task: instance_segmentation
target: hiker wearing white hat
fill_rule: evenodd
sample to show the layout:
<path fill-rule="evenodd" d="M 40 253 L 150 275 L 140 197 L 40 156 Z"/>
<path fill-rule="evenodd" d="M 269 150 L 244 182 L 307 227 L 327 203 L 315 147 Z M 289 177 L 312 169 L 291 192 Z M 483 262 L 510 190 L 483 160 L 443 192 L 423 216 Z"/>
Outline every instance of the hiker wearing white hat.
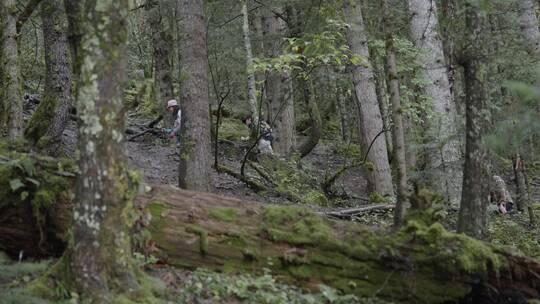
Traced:
<path fill-rule="evenodd" d="M 167 102 L 167 111 L 171 113 L 172 114 L 174 119 L 175 119 L 173 128 L 171 129 L 165 129 L 165 130 L 168 134 L 169 138 L 176 138 L 177 145 L 181 144 L 180 143 L 180 134 L 182 118 L 182 112 L 179 106 L 177 101 L 173 99 L 172 99 L 168 101 Z"/>

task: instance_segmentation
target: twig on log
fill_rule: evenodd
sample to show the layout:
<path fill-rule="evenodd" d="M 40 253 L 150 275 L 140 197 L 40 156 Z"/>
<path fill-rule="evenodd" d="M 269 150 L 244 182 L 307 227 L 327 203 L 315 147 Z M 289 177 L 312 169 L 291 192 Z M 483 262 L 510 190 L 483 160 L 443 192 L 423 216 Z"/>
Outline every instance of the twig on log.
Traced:
<path fill-rule="evenodd" d="M 236 172 L 233 170 L 227 167 L 222 165 L 218 165 L 216 169 L 218 172 L 227 174 L 243 182 L 256 192 L 266 191 L 270 190 L 269 189 L 260 183 L 255 181 L 251 179 L 246 176 Z"/>
<path fill-rule="evenodd" d="M 341 211 L 323 212 L 319 214 L 340 218 L 348 218 L 364 213 L 373 211 L 386 210 L 390 210 L 394 208 L 394 205 L 383 204 L 379 204 L 377 205 L 373 205 L 362 207 L 349 209 L 339 210 Z"/>

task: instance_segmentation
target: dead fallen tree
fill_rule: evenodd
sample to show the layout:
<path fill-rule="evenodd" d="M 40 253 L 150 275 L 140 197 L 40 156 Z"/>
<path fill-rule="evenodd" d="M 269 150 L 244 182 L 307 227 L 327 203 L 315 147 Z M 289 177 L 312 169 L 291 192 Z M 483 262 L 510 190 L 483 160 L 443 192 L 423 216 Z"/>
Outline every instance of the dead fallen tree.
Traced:
<path fill-rule="evenodd" d="M 433 214 L 429 210 L 411 217 L 403 229 L 391 234 L 378 233 L 352 222 L 332 220 L 303 207 L 263 204 L 203 193 L 190 192 L 167 186 L 154 186 L 152 190 L 138 196 L 134 204 L 141 217 L 135 222 L 134 235 L 144 252 L 158 257 L 161 261 L 177 267 L 194 268 L 203 267 L 226 272 L 261 272 L 267 268 L 281 280 L 315 289 L 322 282 L 346 292 L 369 297 L 380 297 L 398 302 L 442 303 L 463 300 L 476 303 L 496 303 L 501 299 L 512 302 L 540 297 L 540 265 L 537 261 L 511 253 L 465 236 L 451 233 L 432 220 Z M 34 176 L 41 186 L 42 179 L 56 176 L 67 180 L 50 195 L 58 200 L 49 205 L 40 205 L 43 218 L 39 230 L 32 205 L 40 186 L 34 189 L 31 181 L 23 182 L 30 193 L 22 199 L 19 192 L 9 189 L 12 178 L 22 179 L 26 171 L 15 165 L 9 167 L 0 164 L 0 170 L 7 178 L 0 180 L 0 189 L 3 196 L 0 208 L 0 249 L 16 255 L 21 250 L 44 255 L 61 254 L 70 222 L 70 212 L 68 177 L 34 172 Z M 57 170 L 52 166 L 39 166 L 39 170 Z"/>

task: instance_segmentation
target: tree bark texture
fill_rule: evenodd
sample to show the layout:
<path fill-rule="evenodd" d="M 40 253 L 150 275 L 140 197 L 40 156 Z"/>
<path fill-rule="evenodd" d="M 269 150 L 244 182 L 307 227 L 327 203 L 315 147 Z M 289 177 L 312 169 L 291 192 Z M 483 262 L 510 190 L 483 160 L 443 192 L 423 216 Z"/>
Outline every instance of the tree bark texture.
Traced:
<path fill-rule="evenodd" d="M 160 109 L 166 119 L 165 123 L 167 127 L 172 127 L 174 119 L 167 111 L 165 105 L 168 100 L 174 99 L 174 90 L 172 74 L 171 53 L 174 49 L 174 45 L 173 30 L 167 25 L 169 24 L 165 19 L 166 14 L 162 11 L 166 8 L 162 5 L 165 0 L 161 0 L 147 6 L 149 23 L 151 28 L 152 34 L 154 66 L 154 77 L 157 88 L 157 108 Z"/>
<path fill-rule="evenodd" d="M 194 190 L 207 191 L 210 186 L 211 154 L 211 139 L 209 105 L 207 52 L 206 39 L 206 26 L 204 21 L 203 0 L 180 0 L 179 6 L 180 28 L 183 32 L 182 59 L 182 74 L 185 78 L 182 93 L 183 119 L 179 172 L 179 187 Z"/>
<path fill-rule="evenodd" d="M 536 10 L 537 6 L 533 0 L 518 0 L 519 8 L 519 13 L 521 32 L 525 41 L 529 48 L 529 53 L 537 58 L 540 57 L 540 33 L 537 15 L 536 14 Z"/>
<path fill-rule="evenodd" d="M 448 77 L 442 41 L 439 34 L 439 26 L 436 1 L 428 0 L 409 0 L 408 5 L 411 18 L 410 25 L 412 41 L 416 47 L 422 49 L 426 52 L 419 61 L 422 66 L 424 76 L 428 82 L 423 88 L 424 93 L 431 99 L 435 116 L 429 120 L 428 139 L 433 142 L 427 150 L 427 164 L 428 178 L 431 182 L 431 187 L 445 197 L 448 202 L 458 202 L 461 194 L 462 178 L 461 155 L 460 143 L 457 137 L 456 117 L 457 113 Z"/>
<path fill-rule="evenodd" d="M 273 149 L 276 154 L 283 156 L 288 156 L 293 152 L 296 141 L 295 134 L 295 124 L 294 107 L 293 84 L 291 73 L 287 71 L 281 73 L 273 71 L 268 76 L 266 86 L 266 99 L 269 106 L 268 116 L 270 124 L 276 118 L 272 126 L 274 139 L 273 144 Z M 281 54 L 281 45 L 286 29 L 286 23 L 273 13 L 268 13 L 263 19 L 265 55 L 271 58 L 279 57 Z"/>
<path fill-rule="evenodd" d="M 133 196 L 132 180 L 128 170 L 124 144 L 125 112 L 122 98 L 126 64 L 127 17 L 129 5 L 127 0 L 89 0 L 84 3 L 83 35 L 80 49 L 82 61 L 81 79 L 78 98 L 78 113 L 79 117 L 78 138 L 79 162 L 80 172 L 76 179 L 73 218 L 73 240 L 66 253 L 68 257 L 72 282 L 78 292 L 93 303 L 110 303 L 114 294 L 137 289 L 138 285 L 134 273 L 126 212 L 131 205 Z"/>
<path fill-rule="evenodd" d="M 242 27 L 244 39 L 244 45 L 246 53 L 247 84 L 247 98 L 251 114 L 252 120 L 252 126 L 256 126 L 259 120 L 260 116 L 257 99 L 256 89 L 255 74 L 253 68 L 253 57 L 251 40 L 250 35 L 249 19 L 249 15 L 247 6 L 248 0 L 243 0 L 242 7 L 243 27 Z"/>
<path fill-rule="evenodd" d="M 17 14 L 16 0 L 5 0 L 0 4 L 0 8 L 2 12 L 2 27 L 3 35 L 2 56 L 3 60 L 2 64 L 4 70 L 2 82 L 5 116 L 7 133 L 10 138 L 14 138 L 22 136 L 23 132 L 23 102 L 18 53 Z"/>
<path fill-rule="evenodd" d="M 73 88 L 74 96 L 78 96 L 77 87 L 80 80 L 82 60 L 80 56 L 81 41 L 83 34 L 83 30 L 81 22 L 83 17 L 82 15 L 83 11 L 82 5 L 84 1 L 78 0 L 64 0 L 65 9 L 66 15 L 67 13 L 68 27 L 67 38 L 69 43 L 71 56 L 72 68 Z"/>
<path fill-rule="evenodd" d="M 362 147 L 363 151 L 367 151 L 372 141 L 383 129 L 383 122 L 377 99 L 374 75 L 371 67 L 358 66 L 354 66 L 352 70 L 354 88 L 359 106 L 360 134 Z M 373 170 L 369 172 L 368 179 L 370 190 L 380 194 L 393 196 L 393 189 L 391 173 L 387 152 L 386 142 L 384 137 L 379 137 L 375 141 L 367 158 L 369 162 L 373 165 Z M 368 42 L 365 30 L 360 3 L 356 1 L 344 1 L 344 10 L 346 20 L 350 25 L 346 34 L 349 46 L 352 51 L 366 60 L 369 60 Z"/>
<path fill-rule="evenodd" d="M 403 123 L 403 109 L 401 108 L 400 85 L 398 77 L 398 73 L 396 59 L 396 51 L 394 43 L 391 13 L 390 13 L 387 0 L 383 0 L 382 8 L 384 12 L 384 28 L 386 39 L 386 66 L 390 99 L 392 106 L 392 117 L 393 125 L 392 130 L 393 146 L 394 164 L 397 176 L 397 194 L 396 207 L 394 210 L 394 226 L 397 227 L 401 226 L 403 222 L 408 202 L 408 180 L 407 173 L 406 150 Z"/>
<path fill-rule="evenodd" d="M 485 152 L 482 143 L 489 116 L 488 108 L 489 98 L 489 92 L 487 80 L 488 63 L 486 54 L 488 45 L 487 28 L 487 18 L 481 8 L 475 5 L 469 5 L 465 11 L 465 17 L 466 25 L 469 31 L 464 52 L 465 83 L 466 97 L 466 147 L 462 196 L 458 224 L 458 231 L 462 232 L 474 237 L 481 238 L 485 235 L 487 217 L 486 212 L 488 202 L 489 184 Z"/>
<path fill-rule="evenodd" d="M 43 0 L 41 7 L 41 15 L 44 41 L 46 72 L 45 88 L 44 95 L 35 113 L 29 123 L 25 131 L 25 136 L 36 143 L 40 142 L 37 146 L 45 148 L 49 155 L 59 155 L 63 132 L 70 118 L 70 111 L 72 104 L 72 77 L 70 68 L 69 51 L 69 47 L 66 35 L 67 29 L 67 20 L 64 5 L 58 0 Z"/>

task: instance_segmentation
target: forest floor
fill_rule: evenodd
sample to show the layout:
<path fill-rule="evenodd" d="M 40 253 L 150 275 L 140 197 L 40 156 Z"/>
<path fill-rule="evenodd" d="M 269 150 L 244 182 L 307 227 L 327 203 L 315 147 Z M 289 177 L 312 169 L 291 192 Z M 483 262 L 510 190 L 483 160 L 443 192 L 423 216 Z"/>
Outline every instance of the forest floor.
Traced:
<path fill-rule="evenodd" d="M 219 274 L 202 269 L 194 271 L 173 268 L 165 265 L 155 265 L 146 260 L 140 260 L 140 264 L 149 274 L 162 280 L 167 286 L 164 297 L 168 303 L 387 303 L 377 299 L 360 299 L 353 296 L 341 295 L 335 290 L 322 285 L 320 292 L 312 293 L 277 281 L 269 274 L 255 276 Z M 177 184 L 178 155 L 174 144 L 151 135 L 147 135 L 127 144 L 128 155 L 131 168 L 141 171 L 147 184 Z M 528 217 L 526 213 L 514 213 L 503 216 L 491 212 L 489 226 L 491 242 L 523 253 L 530 256 L 540 259 L 540 232 L 537 227 L 532 230 L 528 224 Z M 0 295 L 0 304 L 23 303 L 50 303 L 32 297 L 21 287 L 44 272 L 51 265 L 51 261 L 23 262 L 10 261 L 0 254 Z M 349 155 L 343 152 L 348 147 L 341 147 L 337 141 L 323 140 L 311 154 L 302 161 L 302 170 L 308 175 L 321 179 L 347 163 Z M 323 206 L 313 203 L 309 206 L 319 211 L 325 211 L 369 204 L 365 174 L 361 169 L 349 170 L 337 180 L 336 187 L 339 193 L 345 193 L 348 195 Z M 256 193 L 243 182 L 227 174 L 212 173 L 212 192 L 237 198 L 268 203 L 291 203 L 288 199 L 273 192 Z M 241 141 L 226 141 L 219 144 L 219 163 L 239 172 L 242 158 L 247 144 Z M 391 211 L 369 213 L 352 219 L 368 226 L 387 227 L 392 223 Z M 76 136 L 75 121 L 71 120 L 64 134 L 64 152 L 69 157 L 75 154 Z M 540 180 L 540 164 L 532 164 L 531 169 L 531 181 L 536 213 L 540 214 L 539 198 Z M 444 225 L 451 230 L 455 229 L 457 218 L 457 209 L 444 210 Z M 500 175 L 504 177 L 511 192 L 513 188 L 510 179 L 510 166 L 502 165 Z M 135 128 L 148 122 L 145 118 L 129 117 L 128 128 Z"/>

